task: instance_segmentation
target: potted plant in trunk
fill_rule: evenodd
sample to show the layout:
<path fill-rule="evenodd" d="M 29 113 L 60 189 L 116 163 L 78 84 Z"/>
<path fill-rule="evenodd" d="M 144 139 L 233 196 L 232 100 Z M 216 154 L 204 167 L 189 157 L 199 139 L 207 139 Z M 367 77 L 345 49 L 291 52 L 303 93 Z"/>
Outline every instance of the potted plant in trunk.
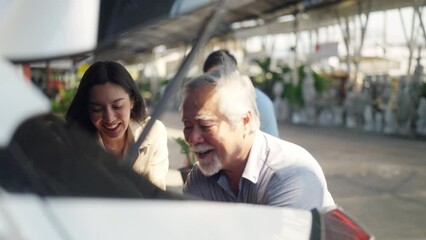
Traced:
<path fill-rule="evenodd" d="M 186 182 L 186 178 L 195 163 L 196 162 L 195 157 L 191 151 L 190 152 L 190 147 L 189 145 L 183 138 L 179 137 L 173 139 L 179 144 L 181 151 L 181 153 L 185 155 L 185 166 L 180 168 L 179 169 L 180 172 L 182 177 L 183 182 Z"/>

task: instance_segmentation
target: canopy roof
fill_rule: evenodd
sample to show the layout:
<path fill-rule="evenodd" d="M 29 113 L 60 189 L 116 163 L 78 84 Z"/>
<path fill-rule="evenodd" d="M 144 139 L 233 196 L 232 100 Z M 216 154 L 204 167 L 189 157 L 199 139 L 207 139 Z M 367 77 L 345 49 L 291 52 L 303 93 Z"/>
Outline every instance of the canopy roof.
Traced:
<path fill-rule="evenodd" d="M 11 7 L 4 11 L 5 15 L 0 23 L 0 42 L 1 48 L 0 53 L 12 61 L 19 62 L 49 59 L 63 57 L 73 57 L 75 62 L 95 53 L 96 59 L 122 60 L 126 62 L 132 62 L 152 51 L 156 46 L 163 45 L 168 47 L 185 46 L 191 45 L 197 37 L 206 20 L 219 5 L 223 2 L 224 10 L 219 25 L 212 31 L 211 35 L 218 36 L 233 34 L 237 37 L 244 38 L 256 35 L 282 33 L 295 31 L 294 22 L 281 22 L 277 19 L 283 16 L 299 13 L 306 13 L 310 16 L 308 20 L 304 19 L 298 23 L 298 30 L 317 28 L 322 25 L 335 23 L 337 15 L 343 16 L 359 14 L 363 11 L 367 11 L 366 4 L 373 11 L 405 7 L 413 5 L 412 1 L 398 0 L 391 1 L 385 0 L 364 1 L 352 0 L 229 0 L 225 1 L 217 0 L 163 0 L 159 1 L 135 0 L 125 0 L 121 1 L 107 0 L 87 2 L 83 0 L 52 2 L 48 0 L 28 1 L 17 0 L 10 2 Z M 248 26 L 243 24 L 237 29 L 234 24 L 248 21 L 256 23 Z"/>
<path fill-rule="evenodd" d="M 337 23 L 336 16 L 352 16 L 367 11 L 368 1 L 363 1 L 364 5 L 360 5 L 358 0 L 324 0 L 320 1 L 306 0 L 227 0 L 226 5 L 226 10 L 215 32 L 211 33 L 215 37 L 233 33 L 236 37 L 245 38 L 252 36 L 265 34 L 288 33 L 295 30 L 293 22 L 280 22 L 277 18 L 287 15 L 292 15 L 298 12 L 308 13 L 311 17 L 300 22 L 298 26 L 299 31 Z M 97 53 L 98 58 L 120 59 L 130 61 L 143 57 L 145 53 L 149 53 L 156 46 L 163 45 L 170 47 L 189 45 L 193 42 L 204 22 L 214 8 L 218 6 L 218 0 L 208 0 L 193 10 L 172 18 L 165 18 L 152 24 L 142 24 L 121 36 L 112 44 Z M 413 2 L 402 0 L 389 1 L 385 0 L 370 1 L 369 11 L 377 11 L 412 6 Z M 235 23 L 253 20 L 256 26 L 242 27 L 237 29 L 232 27 Z M 184 4 L 192 1 L 180 1 Z"/>

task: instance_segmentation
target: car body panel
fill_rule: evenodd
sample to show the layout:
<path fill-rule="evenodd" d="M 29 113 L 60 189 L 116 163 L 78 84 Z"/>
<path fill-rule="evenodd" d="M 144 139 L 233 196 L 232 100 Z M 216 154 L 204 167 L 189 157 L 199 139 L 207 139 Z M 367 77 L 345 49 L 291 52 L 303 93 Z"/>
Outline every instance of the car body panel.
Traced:
<path fill-rule="evenodd" d="M 101 239 L 105 240 L 114 239 L 173 239 L 177 240 L 200 239 L 245 239 L 249 240 L 268 239 L 310 239 L 312 216 L 311 211 L 246 204 L 224 203 L 201 201 L 178 201 L 92 198 L 40 198 L 35 195 L 27 194 L 2 194 L 1 199 L 0 222 L 2 226 L 0 236 L 19 236 L 25 239 Z"/>

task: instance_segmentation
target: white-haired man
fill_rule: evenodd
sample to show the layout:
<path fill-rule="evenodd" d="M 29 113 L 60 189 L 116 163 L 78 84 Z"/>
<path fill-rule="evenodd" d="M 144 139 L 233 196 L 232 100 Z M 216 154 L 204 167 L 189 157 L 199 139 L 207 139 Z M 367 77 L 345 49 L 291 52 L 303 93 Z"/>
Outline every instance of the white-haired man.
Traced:
<path fill-rule="evenodd" d="M 330 205 L 334 205 L 334 201 L 327 188 L 327 184 L 322 169 L 314 158 L 306 150 L 299 146 L 272 136 L 259 130 L 259 116 L 255 100 L 255 93 L 254 88 L 248 77 L 241 74 L 230 64 L 226 64 L 213 71 L 205 74 L 188 82 L 185 86 L 181 108 L 184 127 L 184 135 L 198 161 L 189 175 L 184 187 L 184 192 L 206 200 L 249 203 L 308 209 Z"/>

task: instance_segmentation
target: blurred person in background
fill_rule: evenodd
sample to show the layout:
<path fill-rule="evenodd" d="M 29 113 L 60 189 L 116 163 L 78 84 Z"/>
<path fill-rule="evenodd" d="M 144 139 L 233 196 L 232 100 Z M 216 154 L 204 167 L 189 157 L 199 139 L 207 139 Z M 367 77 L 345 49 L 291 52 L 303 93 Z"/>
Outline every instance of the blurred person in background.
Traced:
<path fill-rule="evenodd" d="M 279 138 L 279 132 L 273 103 L 269 97 L 263 92 L 259 88 L 255 87 L 256 99 L 256 103 L 259 111 L 260 117 L 260 129 L 265 132 L 271 135 Z M 209 55 L 206 59 L 203 66 L 203 72 L 205 73 L 211 71 L 222 64 L 224 60 L 224 56 L 227 56 L 237 67 L 237 62 L 235 57 L 227 50 L 218 50 L 211 53 Z"/>

